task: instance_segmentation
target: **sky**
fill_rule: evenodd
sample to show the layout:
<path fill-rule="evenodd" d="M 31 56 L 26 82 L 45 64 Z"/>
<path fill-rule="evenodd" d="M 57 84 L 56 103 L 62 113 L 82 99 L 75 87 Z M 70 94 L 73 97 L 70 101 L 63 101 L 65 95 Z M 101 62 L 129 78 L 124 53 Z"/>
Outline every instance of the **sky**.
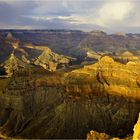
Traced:
<path fill-rule="evenodd" d="M 65 29 L 82 30 L 86 31 L 97 30 L 102 30 L 106 32 L 112 33 L 116 32 L 135 33 L 140 33 L 140 0 L 0 0 L 0 29 Z"/>

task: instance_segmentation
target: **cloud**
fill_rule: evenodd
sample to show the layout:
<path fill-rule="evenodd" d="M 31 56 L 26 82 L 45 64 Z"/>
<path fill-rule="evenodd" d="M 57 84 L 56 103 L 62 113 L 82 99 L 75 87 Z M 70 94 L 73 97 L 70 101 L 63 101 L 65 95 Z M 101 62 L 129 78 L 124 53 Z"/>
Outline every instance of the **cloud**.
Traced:
<path fill-rule="evenodd" d="M 131 2 L 109 2 L 111 3 L 106 3 L 100 8 L 99 13 L 99 17 L 96 21 L 97 24 L 105 26 L 109 26 L 117 22 L 121 22 L 122 20 L 122 22 L 128 18 L 130 15 L 132 11 L 133 13 L 134 8 L 134 4 Z"/>
<path fill-rule="evenodd" d="M 140 7 L 140 1 L 130 0 L 122 0 L 124 1 L 118 0 L 117 1 L 111 0 L 99 0 L 101 1 L 93 0 L 0 0 L 0 28 L 18 28 L 48 29 L 63 29 L 61 28 L 68 29 L 76 29 L 87 30 L 100 29 L 109 32 L 115 32 L 119 31 L 130 32 L 140 31 L 139 26 L 140 28 L 140 10 L 139 5 Z"/>
<path fill-rule="evenodd" d="M 6 3 L 12 5 L 14 5 L 21 2 L 21 0 L 0 0 L 0 2 Z"/>

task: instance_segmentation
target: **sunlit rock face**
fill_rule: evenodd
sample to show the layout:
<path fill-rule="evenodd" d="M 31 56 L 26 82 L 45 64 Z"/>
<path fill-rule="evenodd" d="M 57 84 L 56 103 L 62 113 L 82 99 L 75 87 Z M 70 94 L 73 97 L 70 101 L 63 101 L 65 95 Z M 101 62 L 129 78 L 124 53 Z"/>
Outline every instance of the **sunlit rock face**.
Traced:
<path fill-rule="evenodd" d="M 90 58 L 93 59 L 98 60 L 103 56 L 99 53 L 95 52 L 91 50 L 88 50 L 86 54 L 86 58 Z"/>
<path fill-rule="evenodd" d="M 54 74 L 42 72 L 39 69 L 34 71 L 31 69 L 31 71 L 22 69 L 6 81 L 3 88 L 0 89 L 0 124 L 1 128 L 0 131 L 2 135 L 10 137 L 21 138 L 86 138 L 86 134 L 91 130 L 104 133 L 118 137 L 124 137 L 128 134 L 132 133 L 134 124 L 136 123 L 137 117 L 140 111 L 139 101 L 139 74 L 140 70 L 139 63 L 137 65 L 133 62 L 125 65 L 115 62 L 112 58 L 105 56 L 96 64 L 85 66 L 82 68 L 68 72 L 54 73 Z"/>
<path fill-rule="evenodd" d="M 101 133 L 91 130 L 87 135 L 87 136 L 86 140 L 102 140 L 111 139 L 111 136 L 110 136 L 105 133 Z"/>
<path fill-rule="evenodd" d="M 26 67 L 26 63 L 25 63 L 17 58 L 16 57 L 13 53 L 10 55 L 10 57 L 1 65 L 4 67 L 5 71 L 9 77 L 10 76 L 12 75 L 14 71 L 18 70 L 20 68 L 25 68 Z"/>
<path fill-rule="evenodd" d="M 140 138 L 140 112 L 139 115 L 137 123 L 135 124 L 134 129 L 133 140 L 139 140 Z"/>
<path fill-rule="evenodd" d="M 139 86 L 140 62 L 129 62 L 125 65 L 114 61 L 111 57 L 108 56 L 102 57 L 98 63 L 86 66 L 83 67 L 85 68 L 78 69 L 66 74 L 66 77 L 73 79 L 72 84 L 73 86 L 77 85 L 77 92 L 81 90 L 84 92 L 91 93 L 93 92 L 93 89 L 98 93 L 102 92 L 102 90 L 107 92 L 109 94 L 114 95 L 139 99 Z M 83 85 L 85 86 L 88 85 L 88 88 L 84 88 Z M 72 90 L 74 89 L 70 87 L 68 90 Z M 90 86 L 88 83 L 90 83 L 91 82 Z"/>
<path fill-rule="evenodd" d="M 124 138 L 114 137 L 109 135 L 105 133 L 101 133 L 91 130 L 87 135 L 87 136 L 86 140 L 108 140 L 106 139 L 113 140 L 132 140 L 132 136 L 128 136 Z"/>
<path fill-rule="evenodd" d="M 35 60 L 34 64 L 42 66 L 43 68 L 48 70 L 51 71 L 55 71 L 57 69 L 58 65 L 62 65 L 62 67 L 65 67 L 70 61 L 70 56 L 69 58 L 62 55 L 57 54 L 53 52 L 48 48 L 44 47 L 44 49 L 42 53 L 37 59 L 38 60 Z"/>

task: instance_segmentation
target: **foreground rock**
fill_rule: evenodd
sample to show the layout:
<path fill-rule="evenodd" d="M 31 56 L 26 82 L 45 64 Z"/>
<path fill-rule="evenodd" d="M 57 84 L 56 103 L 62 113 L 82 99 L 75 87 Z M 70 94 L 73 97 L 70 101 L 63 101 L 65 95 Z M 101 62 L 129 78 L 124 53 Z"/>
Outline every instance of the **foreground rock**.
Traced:
<path fill-rule="evenodd" d="M 139 140 L 140 138 L 140 113 L 138 119 L 138 120 L 135 126 L 134 125 L 134 129 L 133 140 Z"/>
<path fill-rule="evenodd" d="M 87 135 L 87 136 L 86 140 L 104 140 L 112 138 L 108 135 L 104 133 L 99 133 L 95 131 L 91 130 Z"/>
<path fill-rule="evenodd" d="M 87 135 L 87 136 L 86 140 L 132 140 L 132 136 L 129 136 L 124 138 L 112 137 L 109 135 L 105 133 L 101 133 L 91 130 Z M 135 138 L 135 140 L 136 140 L 136 139 Z"/>

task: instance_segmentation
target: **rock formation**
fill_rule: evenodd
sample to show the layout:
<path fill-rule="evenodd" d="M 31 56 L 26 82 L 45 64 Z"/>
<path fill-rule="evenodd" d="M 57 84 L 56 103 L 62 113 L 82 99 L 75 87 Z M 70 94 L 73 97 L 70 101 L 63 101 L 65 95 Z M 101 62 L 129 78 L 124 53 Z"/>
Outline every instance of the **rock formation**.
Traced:
<path fill-rule="evenodd" d="M 132 52 L 128 51 L 126 51 L 121 54 L 113 56 L 113 58 L 117 61 L 121 62 L 122 63 L 126 63 L 130 61 L 137 62 L 139 62 L 140 60 L 140 54 L 139 53 L 136 55 L 135 56 Z"/>
<path fill-rule="evenodd" d="M 86 140 L 108 140 L 106 139 L 111 140 L 132 140 L 132 136 L 128 136 L 124 138 L 112 137 L 109 135 L 105 133 L 101 133 L 91 130 L 87 135 L 87 136 Z M 135 138 L 135 140 L 136 140 L 136 139 Z"/>
<path fill-rule="evenodd" d="M 134 129 L 133 140 L 139 140 L 140 138 L 140 112 L 139 115 L 138 120 L 135 126 L 134 125 Z"/>
<path fill-rule="evenodd" d="M 91 31 L 90 34 L 96 36 L 100 36 L 98 37 L 102 36 L 104 36 L 108 35 L 104 32 L 100 30 L 93 30 L 95 31 Z"/>
<path fill-rule="evenodd" d="M 104 140 L 112 138 L 108 135 L 104 133 L 99 133 L 95 131 L 91 130 L 87 135 L 87 136 L 86 140 Z"/>
<path fill-rule="evenodd" d="M 55 71 L 58 67 L 59 66 L 61 65 L 61 68 L 65 67 L 70 61 L 70 56 L 69 58 L 62 55 L 58 55 L 58 54 L 52 52 L 49 48 L 45 47 L 42 53 L 37 59 L 38 60 L 35 60 L 34 64 L 42 66 L 43 68 L 48 70 L 51 71 Z"/>
<path fill-rule="evenodd" d="M 5 70 L 5 71 L 9 77 L 10 76 L 12 75 L 14 71 L 16 71 L 20 68 L 25 68 L 26 65 L 27 64 L 17 58 L 16 57 L 14 54 L 15 53 L 11 53 L 10 57 L 2 64 L 2 66 Z M 24 59 L 26 59 L 25 57 Z"/>
<path fill-rule="evenodd" d="M 95 52 L 91 50 L 87 51 L 87 56 L 85 57 L 94 59 L 98 60 L 102 57 L 101 54 Z"/>
<path fill-rule="evenodd" d="M 19 39 L 15 38 L 10 31 L 5 38 L 5 41 L 12 45 L 13 48 L 15 49 L 19 48 L 19 43 L 20 43 Z"/>

